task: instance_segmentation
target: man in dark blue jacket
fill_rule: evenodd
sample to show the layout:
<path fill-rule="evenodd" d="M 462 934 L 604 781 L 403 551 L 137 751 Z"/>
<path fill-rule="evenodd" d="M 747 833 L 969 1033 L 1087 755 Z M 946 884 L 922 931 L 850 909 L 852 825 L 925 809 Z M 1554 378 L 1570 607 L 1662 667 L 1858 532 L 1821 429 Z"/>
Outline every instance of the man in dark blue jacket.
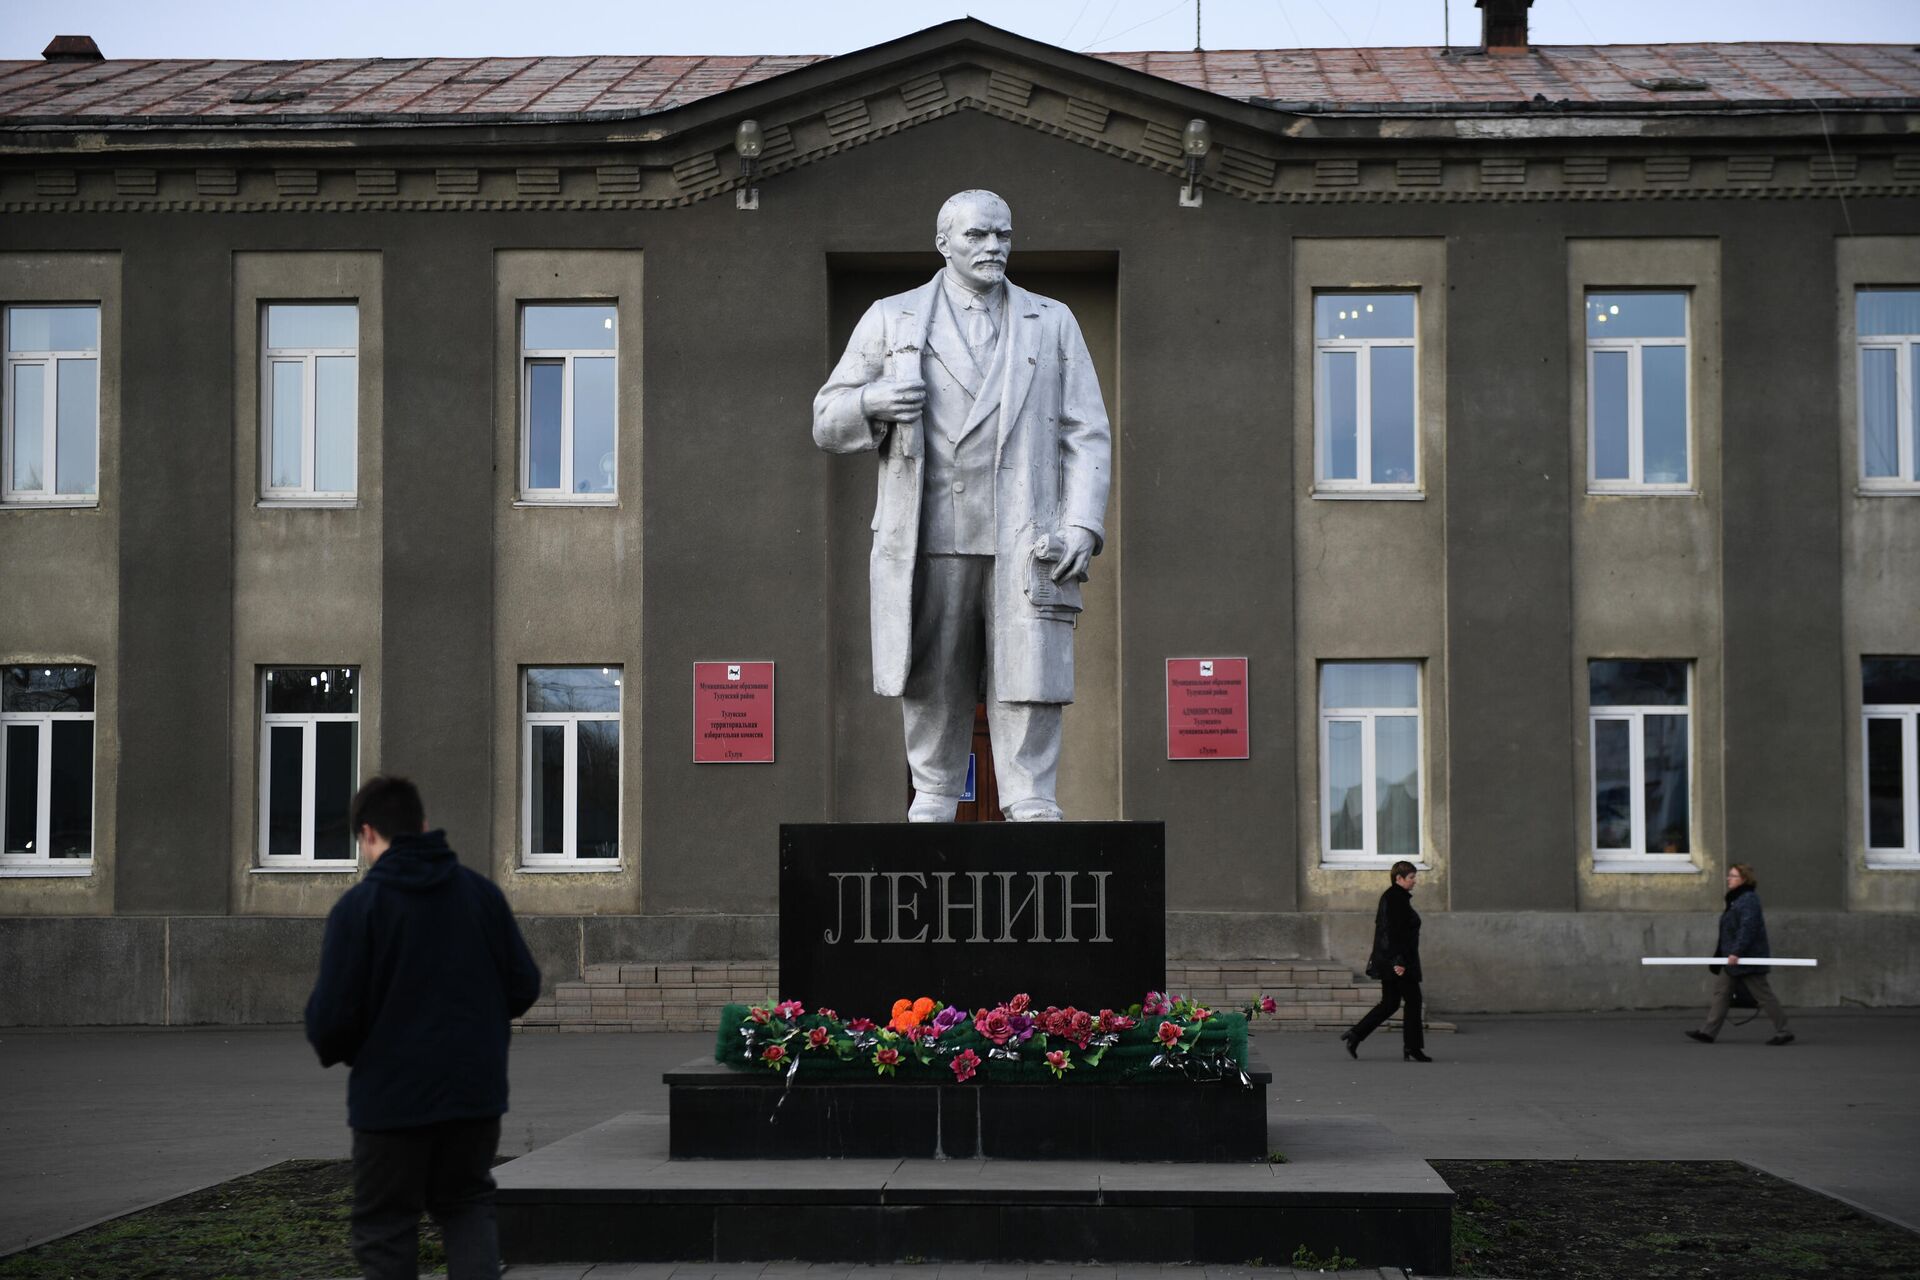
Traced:
<path fill-rule="evenodd" d="M 319 978 L 305 1010 L 306 1033 L 324 1065 L 349 1064 L 348 1116 L 353 1135 L 352 1248 L 368 1280 L 417 1277 L 418 1223 L 423 1209 L 443 1229 L 450 1280 L 496 1280 L 500 1269 L 491 1170 L 508 1097 L 507 1062 L 510 1022 L 537 999 L 541 978 L 501 891 L 487 879 L 461 866 L 440 830 L 426 831 L 421 795 L 405 778 L 375 777 L 354 796 L 350 817 L 367 871 L 364 879 L 344 894 L 327 917 Z"/>

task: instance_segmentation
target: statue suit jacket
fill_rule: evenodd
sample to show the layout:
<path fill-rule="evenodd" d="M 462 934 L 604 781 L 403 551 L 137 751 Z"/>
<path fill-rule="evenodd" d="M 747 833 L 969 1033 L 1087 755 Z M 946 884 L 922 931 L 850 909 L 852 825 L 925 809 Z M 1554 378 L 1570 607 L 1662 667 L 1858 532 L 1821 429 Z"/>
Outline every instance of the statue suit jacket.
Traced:
<path fill-rule="evenodd" d="M 1089 530 L 1100 547 L 1110 478 L 1110 429 L 1094 370 L 1080 329 L 1066 306 L 1007 282 L 1006 321 L 996 366 L 971 410 L 978 422 L 998 410 L 995 477 L 994 699 L 1017 702 L 1071 702 L 1073 620 L 1079 609 L 1078 583 L 1069 583 L 1058 601 L 1036 605 L 1028 596 L 1035 542 L 1073 525 Z M 882 377 L 926 376 L 928 332 L 941 285 L 938 274 L 922 288 L 874 302 L 855 328 L 846 351 L 813 403 L 813 436 L 819 447 L 838 454 L 877 450 L 881 456 L 870 562 L 871 628 L 875 690 L 890 697 L 903 693 L 911 659 L 912 592 L 923 489 L 925 430 L 922 421 L 896 424 L 862 415 L 860 390 Z"/>

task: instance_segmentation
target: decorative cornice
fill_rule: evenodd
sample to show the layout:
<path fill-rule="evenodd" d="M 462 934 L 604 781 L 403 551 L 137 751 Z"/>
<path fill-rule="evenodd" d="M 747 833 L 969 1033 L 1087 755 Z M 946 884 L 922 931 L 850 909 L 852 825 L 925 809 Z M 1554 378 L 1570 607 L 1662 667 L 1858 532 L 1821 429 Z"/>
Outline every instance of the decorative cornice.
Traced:
<path fill-rule="evenodd" d="M 219 166 L 205 167 L 186 154 L 142 153 L 138 166 L 97 153 L 80 156 L 0 158 L 0 212 L 212 212 L 581 209 L 672 209 L 727 195 L 743 184 L 729 124 L 671 137 L 645 132 L 547 144 L 453 166 L 379 151 L 382 139 L 372 131 L 339 153 L 294 149 L 222 153 Z M 1902 138 L 1839 140 L 1845 151 L 1798 139 L 1731 141 L 1717 154 L 1709 140 L 1677 139 L 1619 137 L 1437 142 L 1431 139 L 1345 141 L 1303 135 L 1277 112 L 1274 130 L 1263 132 L 1216 120 L 1217 145 L 1198 182 L 1224 196 L 1256 203 L 1375 203 L 1920 197 L 1920 151 L 1892 152 Z M 965 111 L 973 111 L 1155 171 L 1184 176 L 1183 115 L 1172 103 L 1089 82 L 1046 83 L 1029 64 L 986 65 L 976 60 L 907 66 L 761 115 L 765 139 L 758 182 L 765 188 L 785 172 Z"/>

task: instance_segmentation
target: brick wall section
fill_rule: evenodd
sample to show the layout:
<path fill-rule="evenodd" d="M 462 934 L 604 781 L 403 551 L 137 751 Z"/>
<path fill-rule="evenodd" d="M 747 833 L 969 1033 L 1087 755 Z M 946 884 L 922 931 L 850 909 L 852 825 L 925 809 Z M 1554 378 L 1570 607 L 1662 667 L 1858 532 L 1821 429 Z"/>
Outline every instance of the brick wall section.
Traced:
<path fill-rule="evenodd" d="M 560 983 L 553 994 L 537 1002 L 515 1026 L 523 1032 L 668 1031 L 709 1031 L 715 1029 L 720 1011 L 727 1003 L 770 1004 L 779 999 L 776 962 L 760 960 L 693 963 L 589 965 L 582 981 Z M 1168 962 L 1167 990 L 1220 1009 L 1240 1009 L 1269 994 L 1280 1007 L 1256 1023 L 1257 1029 L 1284 1031 L 1338 1031 L 1350 1026 L 1377 997 L 1377 985 L 1332 961 L 1176 960 Z M 1429 1020 L 1429 1030 L 1450 1031 L 1453 1025 Z"/>

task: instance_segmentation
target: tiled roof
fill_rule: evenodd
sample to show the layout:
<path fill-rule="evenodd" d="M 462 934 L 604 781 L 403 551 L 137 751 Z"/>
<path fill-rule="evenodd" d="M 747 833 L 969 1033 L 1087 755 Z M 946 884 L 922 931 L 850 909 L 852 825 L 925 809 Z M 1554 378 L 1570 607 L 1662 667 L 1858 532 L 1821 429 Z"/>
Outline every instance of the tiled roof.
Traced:
<path fill-rule="evenodd" d="M 0 63 L 0 117 L 17 121 L 202 118 L 209 123 L 295 123 L 321 116 L 402 119 L 632 115 L 667 110 L 830 59 L 823 55 L 771 56 L 615 56 L 425 59 L 8 61 Z M 1104 61 L 1226 97 L 1364 110 L 1399 104 L 1522 103 L 1538 97 L 1577 104 L 1672 106 L 1694 103 L 1788 104 L 1794 100 L 1920 98 L 1920 51 L 1908 45 L 1726 43 L 1536 47 L 1519 54 L 1445 53 L 1434 47 L 1106 53 Z"/>

